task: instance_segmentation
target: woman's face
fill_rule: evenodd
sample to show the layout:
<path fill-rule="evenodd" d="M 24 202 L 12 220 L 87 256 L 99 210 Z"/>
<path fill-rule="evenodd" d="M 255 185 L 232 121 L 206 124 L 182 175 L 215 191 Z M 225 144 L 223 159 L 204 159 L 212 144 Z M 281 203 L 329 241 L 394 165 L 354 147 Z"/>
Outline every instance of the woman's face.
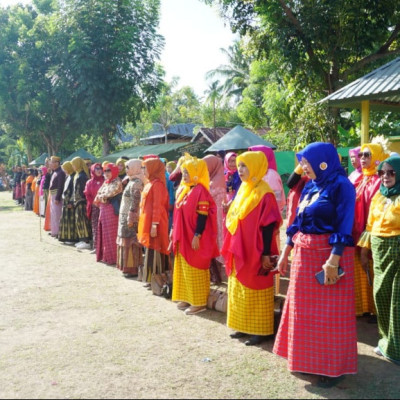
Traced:
<path fill-rule="evenodd" d="M 237 169 L 236 162 L 236 156 L 234 155 L 230 157 L 228 161 L 228 166 L 230 170 L 235 170 Z"/>
<path fill-rule="evenodd" d="M 316 179 L 316 175 L 311 165 L 308 161 L 308 160 L 303 157 L 302 158 L 300 162 L 304 172 L 309 178 L 313 180 Z"/>
<path fill-rule="evenodd" d="M 124 165 L 121 161 L 119 164 L 118 162 L 118 166 L 117 164 L 119 172 L 121 172 L 123 170 L 124 166 Z"/>
<path fill-rule="evenodd" d="M 95 170 L 95 175 L 99 177 L 103 174 L 103 170 L 101 166 L 96 166 L 94 172 Z"/>
<path fill-rule="evenodd" d="M 190 176 L 186 168 L 185 167 L 182 171 L 182 178 L 184 182 L 184 183 L 189 184 L 190 182 Z"/>
<path fill-rule="evenodd" d="M 249 170 L 242 160 L 238 164 L 238 174 L 240 178 L 243 182 L 245 182 L 249 180 L 250 174 Z"/>
<path fill-rule="evenodd" d="M 382 184 L 387 188 L 390 188 L 394 186 L 396 182 L 396 173 L 395 171 L 390 164 L 386 163 L 384 163 L 381 170 L 379 172 L 379 176 L 380 174 Z"/>
<path fill-rule="evenodd" d="M 367 147 L 366 147 L 361 151 L 359 152 L 359 156 L 361 167 L 367 169 L 371 166 L 372 156 L 372 154 L 369 148 Z"/>
<path fill-rule="evenodd" d="M 351 163 L 354 169 L 356 169 L 358 165 L 358 155 L 352 155 L 350 158 Z"/>
<path fill-rule="evenodd" d="M 132 177 L 134 173 L 134 169 L 133 168 L 129 168 L 129 166 L 127 165 L 125 166 L 126 170 L 126 174 L 130 177 Z"/>
<path fill-rule="evenodd" d="M 107 165 L 104 170 L 104 175 L 106 180 L 110 180 L 112 176 L 112 174 L 111 170 Z"/>
<path fill-rule="evenodd" d="M 172 166 L 167 166 L 166 169 L 169 174 L 170 174 L 174 171 L 173 170 Z"/>
<path fill-rule="evenodd" d="M 143 165 L 142 168 L 144 175 L 148 180 L 149 178 L 149 173 L 145 165 Z"/>

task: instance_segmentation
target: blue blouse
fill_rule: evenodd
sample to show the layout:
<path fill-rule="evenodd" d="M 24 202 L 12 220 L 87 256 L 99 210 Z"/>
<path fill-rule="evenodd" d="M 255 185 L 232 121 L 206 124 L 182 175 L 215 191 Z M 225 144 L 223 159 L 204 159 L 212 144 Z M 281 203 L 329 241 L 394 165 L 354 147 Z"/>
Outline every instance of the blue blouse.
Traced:
<path fill-rule="evenodd" d="M 305 186 L 302 193 L 297 210 L 297 215 L 292 225 L 287 230 L 288 239 L 286 243 L 293 246 L 292 237 L 299 231 L 306 234 L 330 234 L 329 244 L 333 246 L 333 254 L 341 255 L 346 246 L 354 247 L 354 242 L 351 234 L 353 226 L 355 203 L 355 189 L 347 177 L 336 173 L 334 176 L 330 177 L 322 187 L 317 187 L 313 181 L 309 181 Z"/>

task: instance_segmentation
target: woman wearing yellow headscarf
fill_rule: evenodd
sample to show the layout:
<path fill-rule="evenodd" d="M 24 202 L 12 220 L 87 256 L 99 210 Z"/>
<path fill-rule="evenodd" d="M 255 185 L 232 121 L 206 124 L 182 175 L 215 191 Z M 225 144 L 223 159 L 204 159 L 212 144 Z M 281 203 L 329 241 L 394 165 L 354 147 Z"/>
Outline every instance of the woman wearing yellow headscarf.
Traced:
<path fill-rule="evenodd" d="M 368 143 L 361 146 L 358 156 L 362 170 L 362 174 L 357 178 L 353 184 L 356 190 L 356 198 L 353 234 L 354 243 L 357 243 L 366 227 L 369 210 L 372 199 L 375 194 L 379 189 L 381 182 L 377 172 L 379 164 L 389 156 L 380 143 Z M 362 316 L 363 314 L 374 315 L 371 321 L 375 321 L 376 311 L 373 298 L 373 288 L 372 284 L 373 278 L 373 263 L 370 259 L 370 267 L 367 271 L 363 269 L 360 257 L 361 255 L 361 248 L 356 246 L 355 257 L 354 276 L 355 286 L 356 316 Z"/>
<path fill-rule="evenodd" d="M 78 239 L 78 243 L 76 245 L 77 249 L 91 249 L 90 241 L 92 237 L 92 231 L 90 223 L 87 216 L 86 207 L 87 202 L 84 192 L 86 183 L 90 176 L 87 166 L 83 159 L 79 157 L 75 157 L 71 162 L 75 172 L 73 187 L 73 200 L 74 204 L 75 226 Z"/>
<path fill-rule="evenodd" d="M 227 275 L 229 276 L 228 285 L 228 305 L 227 326 L 236 331 L 231 334 L 231 338 L 241 338 L 247 334 L 252 336 L 244 344 L 249 345 L 256 345 L 262 342 L 266 336 L 273 335 L 274 331 L 274 299 L 272 266 L 270 256 L 279 254 L 276 238 L 282 221 L 280 211 L 274 193 L 267 183 L 262 180 L 268 169 L 268 162 L 264 152 L 245 152 L 236 158 L 239 176 L 242 182 L 235 198 L 230 207 L 226 220 L 227 233 L 223 244 L 222 253 L 225 259 Z"/>
<path fill-rule="evenodd" d="M 186 155 L 181 167 L 182 180 L 177 192 L 177 197 L 174 210 L 172 240 L 175 257 L 174 267 L 172 301 L 178 301 L 178 309 L 184 310 L 186 315 L 192 315 L 206 310 L 207 301 L 210 289 L 210 275 L 209 268 L 211 260 L 219 255 L 217 244 L 217 223 L 216 219 L 217 211 L 215 203 L 209 191 L 209 178 L 207 166 L 204 160 Z"/>

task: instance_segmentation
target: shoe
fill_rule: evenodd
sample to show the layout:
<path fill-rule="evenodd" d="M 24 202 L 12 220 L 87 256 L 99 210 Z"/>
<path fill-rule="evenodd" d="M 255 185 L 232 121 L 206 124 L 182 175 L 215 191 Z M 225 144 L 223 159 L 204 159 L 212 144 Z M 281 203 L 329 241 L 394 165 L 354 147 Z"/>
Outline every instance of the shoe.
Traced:
<path fill-rule="evenodd" d="M 177 304 L 177 308 L 182 311 L 183 311 L 189 308 L 190 306 L 190 304 L 185 302 L 180 302 Z"/>
<path fill-rule="evenodd" d="M 207 310 L 205 306 L 193 307 L 195 306 L 191 306 L 184 311 L 186 315 L 194 315 Z"/>
<path fill-rule="evenodd" d="M 383 358 L 383 354 L 380 350 L 378 346 L 374 348 L 375 355 L 376 353 L 378 356 L 382 356 Z"/>
<path fill-rule="evenodd" d="M 84 242 L 80 245 L 76 246 L 76 248 L 80 250 L 87 249 L 91 249 L 91 245 L 88 243 Z"/>
<path fill-rule="evenodd" d="M 247 335 L 244 333 L 240 332 L 236 331 L 238 332 L 234 332 L 229 335 L 232 339 L 239 339 L 244 337 Z"/>
<path fill-rule="evenodd" d="M 324 388 L 331 388 L 335 386 L 345 378 L 345 377 L 346 376 L 342 375 L 338 377 L 336 377 L 320 376 L 318 380 L 316 385 L 319 387 Z"/>
<path fill-rule="evenodd" d="M 253 346 L 261 344 L 264 340 L 265 340 L 266 336 L 256 335 L 252 335 L 249 340 L 245 341 L 245 345 L 248 346 Z"/>
<path fill-rule="evenodd" d="M 74 242 L 64 241 L 66 242 L 61 242 L 65 245 L 74 245 Z"/>
<path fill-rule="evenodd" d="M 94 249 L 89 252 L 91 254 L 96 254 L 96 249 Z"/>
<path fill-rule="evenodd" d="M 77 247 L 86 242 L 81 241 L 77 243 L 76 242 L 74 246 Z"/>
<path fill-rule="evenodd" d="M 145 288 L 151 288 L 151 283 L 146 283 L 142 286 Z"/>

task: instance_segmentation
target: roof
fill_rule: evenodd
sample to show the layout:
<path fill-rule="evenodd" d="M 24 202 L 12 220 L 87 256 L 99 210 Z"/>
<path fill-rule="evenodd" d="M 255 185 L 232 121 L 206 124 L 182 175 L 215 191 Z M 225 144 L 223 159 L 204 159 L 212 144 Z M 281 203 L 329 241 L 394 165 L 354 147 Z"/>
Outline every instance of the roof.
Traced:
<path fill-rule="evenodd" d="M 37 166 L 44 165 L 45 163 L 46 158 L 48 157 L 48 153 L 44 153 L 37 158 L 29 163 L 29 166 Z"/>
<path fill-rule="evenodd" d="M 320 101 L 320 103 L 327 102 L 330 106 L 344 108 L 361 108 L 361 101 L 370 100 L 370 110 L 381 111 L 400 111 L 400 57 L 399 57 L 362 77 L 331 94 Z"/>
<path fill-rule="evenodd" d="M 92 161 L 93 162 L 97 160 L 97 158 L 92 155 L 82 148 L 80 148 L 69 156 L 62 160 L 64 161 L 61 162 L 70 161 L 76 157 L 80 157 L 83 159 L 91 159 Z"/>
<path fill-rule="evenodd" d="M 196 125 L 197 124 L 190 123 L 182 124 L 177 124 L 169 126 L 167 136 L 170 137 L 172 136 L 182 138 L 182 137 L 189 138 L 193 138 L 193 131 Z M 165 137 L 165 133 L 161 125 L 162 124 L 153 124 L 153 128 L 148 134 L 148 136 L 140 139 L 142 141 L 157 139 Z"/>
<path fill-rule="evenodd" d="M 210 152 L 215 152 L 221 150 L 247 150 L 249 146 L 260 145 L 264 145 L 276 150 L 276 146 L 260 137 L 247 129 L 239 125 L 231 130 L 225 135 L 205 151 Z"/>
<path fill-rule="evenodd" d="M 201 127 L 191 140 L 191 142 L 195 142 L 199 140 L 201 138 L 205 138 L 210 144 L 214 144 L 217 140 L 221 139 L 225 134 L 231 130 L 231 128 L 219 127 L 213 128 L 209 128 Z"/>
<path fill-rule="evenodd" d="M 188 144 L 185 142 L 181 142 L 179 143 L 171 143 L 163 144 L 149 145 L 135 146 L 103 157 L 98 161 L 102 162 L 106 160 L 110 162 L 115 162 L 119 158 L 123 156 L 129 157 L 129 159 L 142 157 L 143 155 L 153 154 L 169 159 L 169 160 L 179 158 L 180 154 L 177 150 Z"/>

